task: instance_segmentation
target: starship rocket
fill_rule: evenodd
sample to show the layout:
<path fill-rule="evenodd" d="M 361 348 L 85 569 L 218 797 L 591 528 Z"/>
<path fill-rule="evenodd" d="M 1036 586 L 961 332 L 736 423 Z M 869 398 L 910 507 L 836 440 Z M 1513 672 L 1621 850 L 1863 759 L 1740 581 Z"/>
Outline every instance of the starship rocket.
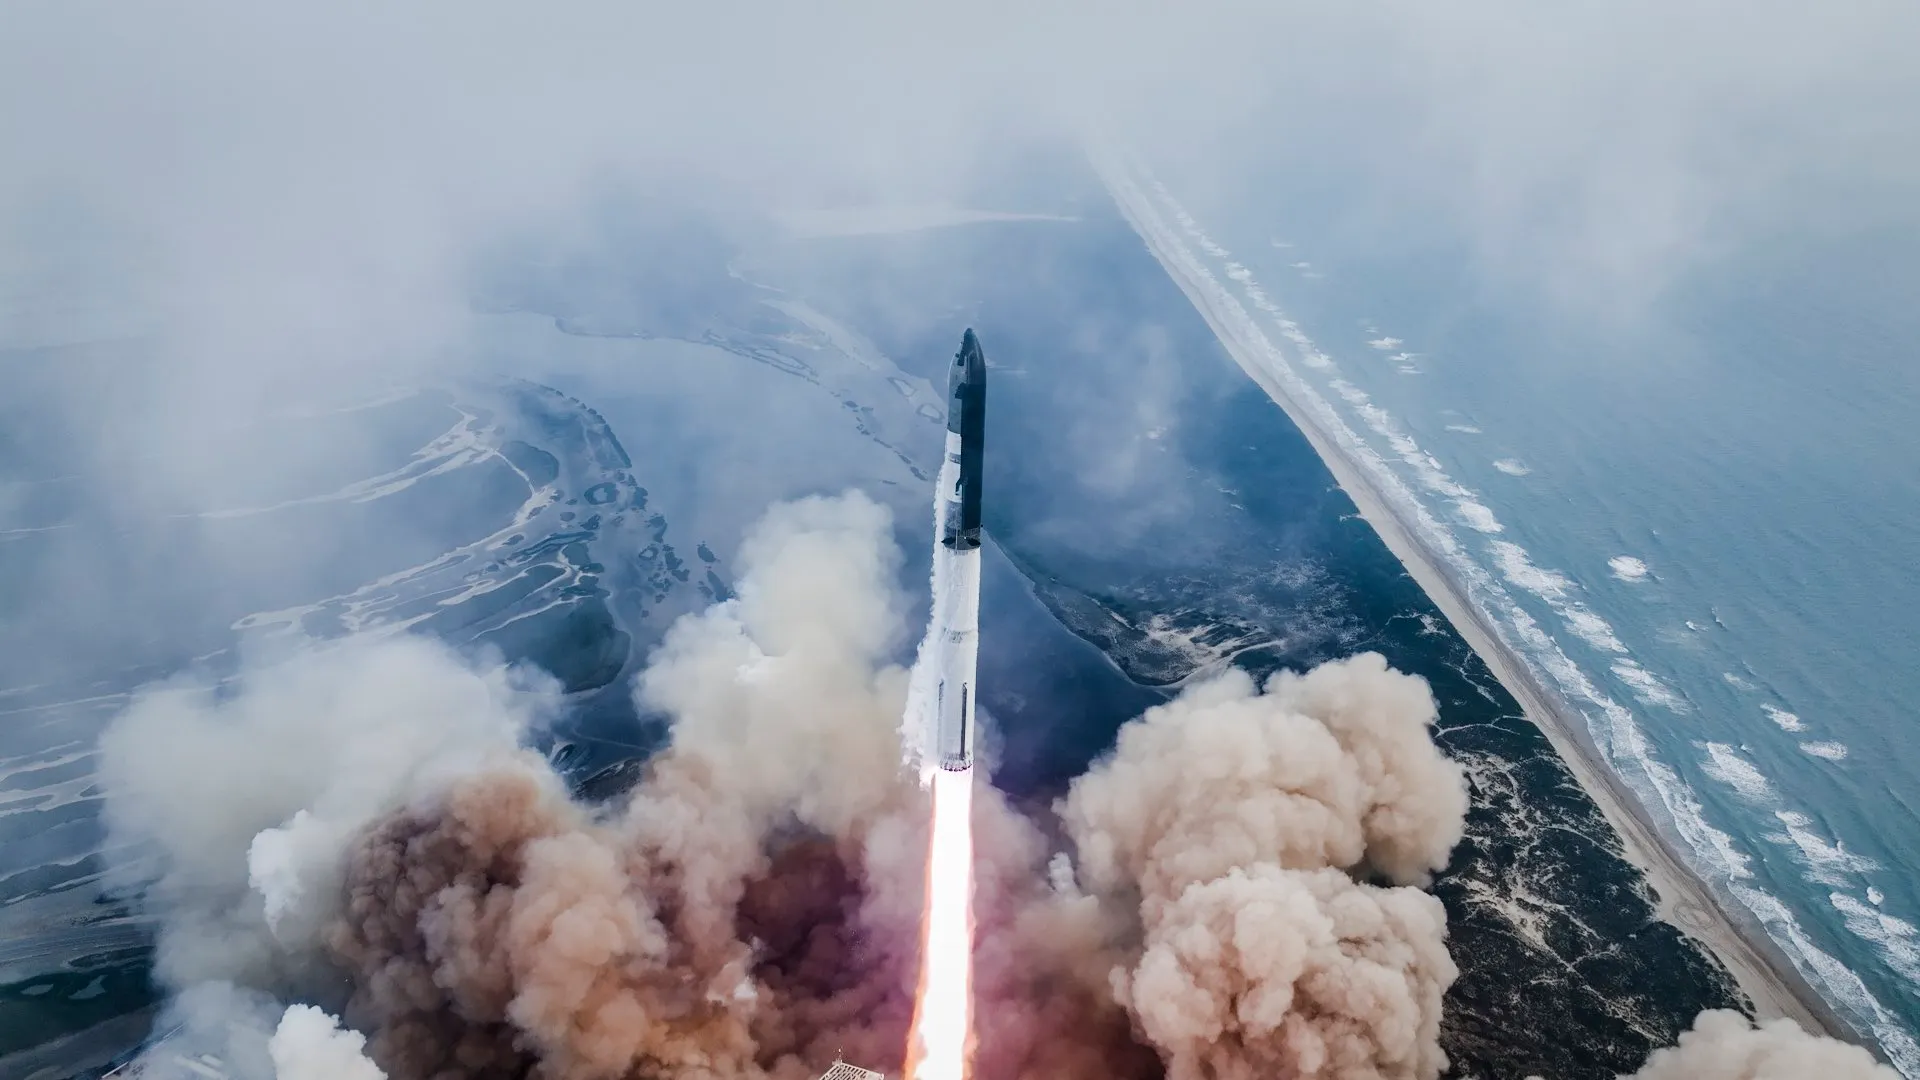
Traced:
<path fill-rule="evenodd" d="M 937 685 L 931 744 L 938 767 L 951 772 L 970 771 L 974 763 L 979 591 L 981 559 L 981 489 L 983 454 L 986 363 L 977 336 L 968 328 L 949 372 L 949 407 L 944 459 L 936 482 L 936 527 L 933 580 L 938 594 L 933 599 Z"/>

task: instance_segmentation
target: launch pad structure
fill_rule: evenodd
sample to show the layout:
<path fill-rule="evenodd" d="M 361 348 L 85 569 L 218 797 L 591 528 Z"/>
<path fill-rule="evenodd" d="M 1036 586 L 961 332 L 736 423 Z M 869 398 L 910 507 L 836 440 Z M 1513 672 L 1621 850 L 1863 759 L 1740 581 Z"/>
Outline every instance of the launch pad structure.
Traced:
<path fill-rule="evenodd" d="M 886 1080 L 884 1074 L 865 1069 L 847 1062 L 842 1058 L 837 1058 L 832 1066 L 820 1076 L 819 1080 Z"/>

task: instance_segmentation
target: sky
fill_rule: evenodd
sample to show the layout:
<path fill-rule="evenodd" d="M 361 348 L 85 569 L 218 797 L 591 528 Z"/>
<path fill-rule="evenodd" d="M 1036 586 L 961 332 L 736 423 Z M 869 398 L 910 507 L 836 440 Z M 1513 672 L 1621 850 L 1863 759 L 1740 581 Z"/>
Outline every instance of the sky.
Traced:
<path fill-rule="evenodd" d="M 174 367 L 318 363 L 283 342 L 287 328 L 326 329 L 312 351 L 404 354 L 432 343 L 431 310 L 458 307 L 463 257 L 491 231 L 530 219 L 563 221 L 593 184 L 619 181 L 726 193 L 753 207 L 925 198 L 970 180 L 994 147 L 1029 137 L 1070 137 L 1093 123 L 1173 157 L 1228 189 L 1291 155 L 1330 153 L 1362 163 L 1385 181 L 1380 198 L 1414 200 L 1469 223 L 1487 271 L 1525 278 L 1551 268 L 1557 291 L 1626 309 L 1651 301 L 1674 271 L 1825 192 L 1855 195 L 1823 215 L 1915 213 L 1887 205 L 1918 178 L 1920 142 L 1910 138 L 1917 80 L 1900 51 L 1920 34 L 1920 12 L 1889 0 L 1570 4 L 1293 3 L 991 2 L 937 10 L 861 0 L 823 12 L 773 4 L 478 3 L 255 5 L 223 0 L 140 6 L 14 0 L 0 51 L 0 130 L 12 152 L 0 192 L 6 278 L 41 303 L 8 305 L 9 337 L 61 336 L 52 307 L 89 324 L 136 306 L 194 357 Z"/>

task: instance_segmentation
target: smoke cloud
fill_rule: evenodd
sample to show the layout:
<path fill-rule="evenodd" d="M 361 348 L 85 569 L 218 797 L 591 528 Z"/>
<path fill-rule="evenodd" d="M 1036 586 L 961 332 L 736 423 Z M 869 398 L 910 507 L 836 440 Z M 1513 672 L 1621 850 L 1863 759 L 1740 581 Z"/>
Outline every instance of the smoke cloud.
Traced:
<path fill-rule="evenodd" d="M 1366 654 L 1306 673 L 1276 675 L 1261 692 L 1237 669 L 1192 689 L 1122 729 L 1115 755 L 1075 783 L 1061 810 L 1091 887 L 1108 896 L 1137 895 L 1145 946 L 1134 965 L 1113 971 L 1112 989 L 1165 1059 L 1172 1079 L 1237 1076 L 1433 1077 L 1447 1064 L 1438 1044 L 1441 997 L 1458 973 L 1445 950 L 1445 913 L 1437 900 L 1413 888 L 1369 886 L 1347 873 L 1367 868 L 1409 884 L 1444 866 L 1462 832 L 1467 794 L 1461 768 L 1441 756 L 1428 735 L 1436 710 L 1424 681 L 1391 671 L 1377 654 Z"/>
<path fill-rule="evenodd" d="M 884 660 L 903 639 L 902 603 L 889 586 L 899 563 L 886 510 L 859 495 L 776 506 L 742 544 L 739 597 L 674 625 L 637 686 L 643 704 L 674 715 L 674 740 L 618 812 L 593 814 L 574 804 L 544 762 L 527 754 L 466 776 L 366 833 L 349 862 L 345 911 L 328 935 L 331 951 L 356 977 L 349 1017 L 373 1033 L 371 1052 L 394 1076 L 518 1074 L 536 1060 L 550 1077 L 617 1077 L 638 1068 L 687 1075 L 807 1075 L 838 1050 L 897 1060 L 909 1014 L 920 895 L 924 802 L 902 768 L 896 733 L 907 674 Z"/>
<path fill-rule="evenodd" d="M 1164 1052 L 1172 1080 L 1212 1077 L 1303 1076 L 1436 1077 L 1447 1062 L 1438 1045 L 1441 997 L 1458 972 L 1444 949 L 1445 915 L 1438 901 L 1420 891 L 1359 886 L 1337 870 L 1291 871 L 1264 864 L 1190 887 L 1148 923 L 1147 949 L 1132 973 L 1115 975 L 1116 994 L 1133 1010 L 1146 1037 Z"/>
<path fill-rule="evenodd" d="M 284 1007 L 267 993 L 223 981 L 206 981 L 187 987 L 167 1003 L 155 1022 L 155 1032 L 173 1032 L 176 1045 L 190 1045 L 198 1052 L 210 1053 L 223 1062 L 235 1080 L 275 1080 L 275 1066 L 268 1046 Z M 138 1059 L 143 1080 L 185 1080 L 204 1075 L 177 1063 L 170 1047 L 163 1044 L 148 1047 Z"/>
<path fill-rule="evenodd" d="M 1220 878 L 1233 868 L 1268 862 L 1291 868 L 1356 868 L 1365 861 L 1399 883 L 1423 883 L 1428 873 L 1442 868 L 1462 832 L 1467 792 L 1460 767 L 1441 756 L 1427 732 L 1437 713 L 1424 680 L 1391 671 L 1378 654 L 1365 654 L 1299 675 L 1282 672 L 1258 694 L 1250 677 L 1237 669 L 1195 687 L 1123 729 L 1115 755 L 1075 783 L 1063 810 L 1091 881 L 1102 887 L 1136 885 L 1152 903 L 1171 900 L 1188 885 Z"/>
<path fill-rule="evenodd" d="M 810 1077 L 838 1054 L 879 1068 L 897 1068 L 912 1015 L 928 806 L 897 739 L 909 674 L 891 659 L 908 639 L 888 511 L 859 493 L 774 506 L 744 539 L 738 597 L 675 623 L 635 687 L 641 703 L 673 716 L 673 740 L 616 806 L 583 805 L 522 737 L 555 703 L 545 682 L 405 637 L 324 645 L 248 672 L 230 687 L 174 684 L 143 695 L 108 737 L 115 835 L 153 853 L 148 904 L 162 922 L 161 976 L 182 990 L 170 1021 L 213 1036 L 241 1076 L 286 1080 L 420 1078 Z M 1441 903 L 1418 888 L 1460 840 L 1467 798 L 1462 772 L 1430 740 L 1436 707 L 1424 683 L 1367 654 L 1265 682 L 1228 670 L 1124 726 L 1112 753 L 1072 784 L 1046 821 L 1029 817 L 983 786 L 976 804 L 976 1077 L 1198 1079 L 1277 1076 L 1431 1080 L 1447 1067 L 1439 1042 L 1442 997 L 1455 977 Z M 1776 1022 L 1755 1029 L 1735 1013 L 1710 1013 L 1636 1077 L 1890 1077 L 1867 1053 Z"/>
<path fill-rule="evenodd" d="M 112 868 L 119 885 L 142 889 L 139 903 L 159 924 L 157 976 L 175 989 L 222 979 L 274 990 L 310 982 L 317 957 L 306 946 L 331 915 L 346 846 L 367 823 L 518 745 L 521 733 L 555 706 L 556 694 L 542 675 L 476 668 L 440 645 L 414 637 L 321 644 L 296 655 L 261 662 L 230 684 L 190 676 L 143 692 L 101 737 L 101 783 L 110 792 L 104 813 L 112 848 L 130 856 Z"/>
<path fill-rule="evenodd" d="M 897 729 L 910 674 L 891 660 L 909 639 L 889 512 L 861 494 L 776 505 L 741 544 L 738 596 L 674 624 L 635 686 L 641 705 L 672 715 L 673 740 L 617 806 L 585 806 L 519 737 L 552 706 L 551 687 L 404 637 L 325 646 L 249 673 L 227 690 L 184 684 L 146 694 L 111 734 L 116 833 L 157 851 L 160 874 L 149 901 L 164 923 L 162 973 L 178 987 L 220 977 L 340 1009 L 366 1050 L 319 1008 L 288 1009 L 271 1046 L 279 1076 L 510 1077 L 592 1080 L 631 1075 L 808 1077 L 839 1053 L 882 1068 L 898 1065 L 910 1020 L 924 884 L 927 797 L 903 762 Z M 1113 755 L 1072 786 L 1050 820 L 1032 820 L 985 786 L 976 801 L 978 1077 L 1251 1076 L 1433 1077 L 1445 1065 L 1437 1043 L 1440 997 L 1453 976 L 1439 903 L 1411 886 L 1364 883 L 1362 875 L 1411 884 L 1445 863 L 1466 806 L 1460 773 L 1431 746 L 1432 701 L 1423 684 L 1369 655 L 1265 685 L 1231 672 L 1128 724 Z M 218 754 L 220 784 L 186 783 L 189 756 Z"/>
<path fill-rule="evenodd" d="M 1864 1048 L 1806 1032 L 1790 1019 L 1782 1018 L 1755 1024 L 1746 1017 L 1729 1010 L 1702 1011 L 1689 1031 L 1682 1033 L 1676 1046 L 1656 1050 L 1641 1069 L 1624 1080 L 1897 1080 L 1898 1072 L 1879 1062 Z"/>
<path fill-rule="evenodd" d="M 365 1038 L 357 1032 L 339 1029 L 337 1019 L 322 1010 L 308 1005 L 294 1005 L 287 1009 L 268 1045 L 278 1080 L 385 1080 L 385 1074 L 361 1053 Z"/>

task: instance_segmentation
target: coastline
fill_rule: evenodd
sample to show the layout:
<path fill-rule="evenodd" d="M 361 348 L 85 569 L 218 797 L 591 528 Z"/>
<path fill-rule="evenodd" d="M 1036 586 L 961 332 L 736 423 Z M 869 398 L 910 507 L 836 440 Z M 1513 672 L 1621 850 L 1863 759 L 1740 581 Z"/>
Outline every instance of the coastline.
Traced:
<path fill-rule="evenodd" d="M 1287 414 L 1396 559 L 1520 705 L 1524 714 L 1546 737 L 1619 838 L 1625 858 L 1640 870 L 1657 899 L 1657 915 L 1706 948 L 1727 970 L 1760 1019 L 1787 1016 L 1806 1029 L 1878 1049 L 1873 1042 L 1849 1026 L 1801 974 L 1755 918 L 1729 897 L 1722 897 L 1693 871 L 1678 840 L 1663 830 L 1633 792 L 1605 762 L 1580 715 L 1507 647 L 1470 601 L 1463 582 L 1320 423 L 1253 354 L 1244 338 L 1233 331 L 1236 321 L 1219 308 L 1217 299 L 1194 277 L 1160 231 L 1156 211 L 1128 199 L 1141 196 L 1124 170 L 1095 152 L 1094 162 L 1119 210 L 1240 367 Z"/>

